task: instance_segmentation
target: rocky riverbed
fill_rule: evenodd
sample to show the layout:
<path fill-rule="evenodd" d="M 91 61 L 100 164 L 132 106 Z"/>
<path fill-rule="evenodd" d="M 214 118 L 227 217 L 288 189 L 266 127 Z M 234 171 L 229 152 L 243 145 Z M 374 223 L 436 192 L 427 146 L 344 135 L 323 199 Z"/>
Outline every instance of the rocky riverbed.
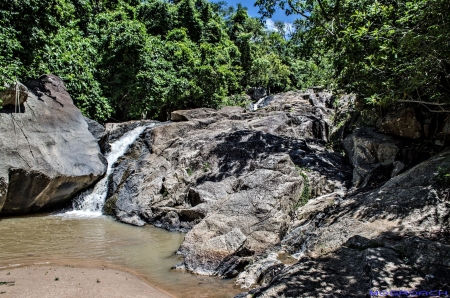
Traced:
<path fill-rule="evenodd" d="M 173 112 L 169 123 L 157 123 L 144 130 L 121 158 L 116 161 L 110 175 L 104 211 L 125 223 L 141 226 L 147 223 L 163 228 L 187 233 L 178 253 L 185 258 L 177 267 L 198 274 L 234 278 L 243 291 L 238 297 L 363 297 L 369 295 L 369 291 L 402 289 L 445 290 L 450 288 L 449 190 L 450 152 L 448 148 L 450 117 L 431 115 L 418 107 L 400 106 L 381 117 L 359 112 L 355 108 L 357 101 L 353 95 L 336 96 L 317 88 L 302 92 L 292 92 L 266 97 L 251 111 L 238 107 L 226 107 L 216 110 L 206 108 Z M 97 151 L 108 152 L 109 144 L 125 133 L 150 121 L 138 121 L 102 126 L 88 119 L 83 131 L 91 131 L 90 143 L 98 141 Z M 70 200 L 72 193 L 67 193 L 65 200 Z"/>
<path fill-rule="evenodd" d="M 433 288 L 446 289 L 449 285 L 449 248 L 448 243 L 449 191 L 447 186 L 439 181 L 439 169 L 450 169 L 450 153 L 444 150 L 437 139 L 432 141 L 416 140 L 418 125 L 404 125 L 398 133 L 384 134 L 377 126 L 365 127 L 359 124 L 364 119 L 354 120 L 353 129 L 335 127 L 336 117 L 331 94 L 311 90 L 307 93 L 292 92 L 272 97 L 267 106 L 252 113 L 233 106 L 216 111 L 207 109 L 172 112 L 172 123 L 145 131 L 124 157 L 118 161 L 110 180 L 107 203 L 108 211 L 122 221 L 138 225 L 149 223 L 171 230 L 189 231 L 178 252 L 186 258 L 179 266 L 195 273 L 237 278 L 236 283 L 256 297 L 295 297 L 304 296 L 325 297 L 331 293 L 343 297 L 361 297 L 369 294 L 369 290 Z M 294 264 L 284 264 L 280 259 L 287 254 L 299 260 Z M 341 144 L 341 154 L 331 149 L 330 140 Z M 389 115 L 378 124 L 383 128 L 395 116 Z M 352 97 L 343 98 L 350 106 Z"/>

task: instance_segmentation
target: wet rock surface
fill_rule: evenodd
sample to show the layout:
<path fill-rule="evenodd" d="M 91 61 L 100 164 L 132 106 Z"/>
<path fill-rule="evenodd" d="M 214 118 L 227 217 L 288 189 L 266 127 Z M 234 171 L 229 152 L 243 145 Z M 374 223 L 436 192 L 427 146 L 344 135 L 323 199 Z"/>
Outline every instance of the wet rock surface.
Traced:
<path fill-rule="evenodd" d="M 0 111 L 0 124 L 1 128 L 0 137 L 0 215 L 15 215 L 36 212 L 65 204 L 72 198 L 74 194 L 91 185 L 105 173 L 106 167 L 105 160 L 93 135 L 89 132 L 87 123 L 81 113 L 74 105 L 61 79 L 52 75 L 44 75 L 37 80 L 26 82 L 31 91 L 27 91 L 27 99 L 23 104 L 20 114 L 5 108 Z"/>
<path fill-rule="evenodd" d="M 104 133 L 107 135 L 106 140 L 102 149 L 105 152 L 109 152 L 111 148 L 110 144 L 118 140 L 122 136 L 128 132 L 138 127 L 148 125 L 154 123 L 158 123 L 158 121 L 150 120 L 135 120 L 137 121 L 132 121 L 120 123 L 108 123 L 105 125 L 105 129 Z M 96 134 L 93 135 L 97 138 Z"/>
<path fill-rule="evenodd" d="M 184 242 L 179 251 L 185 258 L 182 266 L 192 272 L 211 275 L 236 276 L 246 263 L 248 258 L 262 253 L 267 249 L 280 243 L 292 222 L 296 210 L 310 198 L 330 193 L 340 197 L 345 194 L 350 178 L 351 170 L 342 155 L 326 150 L 324 138 L 327 134 L 327 126 L 332 110 L 323 106 L 313 106 L 303 93 L 291 92 L 277 98 L 268 106 L 255 112 L 247 112 L 238 107 L 226 107 L 220 110 L 202 109 L 172 112 L 173 122 L 154 128 L 145 130 L 124 156 L 116 164 L 110 179 L 107 203 L 112 213 L 124 222 L 136 222 L 136 215 L 143 221 L 172 230 L 188 231 Z"/>

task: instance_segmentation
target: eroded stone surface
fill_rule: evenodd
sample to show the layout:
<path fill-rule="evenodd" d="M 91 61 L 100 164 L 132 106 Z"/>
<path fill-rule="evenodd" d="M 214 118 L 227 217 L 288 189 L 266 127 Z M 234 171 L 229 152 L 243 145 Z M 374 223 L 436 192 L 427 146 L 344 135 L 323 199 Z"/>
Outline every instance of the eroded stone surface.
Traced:
<path fill-rule="evenodd" d="M 404 139 L 380 134 L 371 129 L 358 129 L 345 139 L 346 152 L 354 168 L 354 190 L 347 192 L 352 183 L 348 165 L 341 155 L 331 152 L 325 147 L 329 134 L 332 97 L 326 94 L 290 92 L 283 95 L 274 96 L 266 106 L 254 112 L 246 112 L 237 107 L 228 107 L 218 111 L 203 109 L 178 112 L 180 120 L 145 131 L 116 165 L 110 180 L 109 199 L 112 213 L 125 223 L 136 218 L 167 229 L 188 231 L 185 240 L 178 252 L 186 258 L 180 266 L 196 273 L 232 277 L 239 275 L 240 284 L 247 288 L 259 287 L 241 295 L 257 297 L 363 297 L 378 287 L 403 287 L 410 290 L 418 287 L 447 286 L 448 275 L 446 231 L 449 217 L 449 190 L 435 179 L 439 168 L 450 168 L 449 151 L 418 164 L 409 154 L 416 144 L 404 149 Z M 281 250 L 293 255 L 299 263 L 282 264 L 268 256 Z M 303 201 L 305 190 L 309 201 Z"/>
<path fill-rule="evenodd" d="M 293 219 L 294 212 L 302 203 L 301 199 L 304 191 L 312 198 L 330 193 L 342 196 L 346 193 L 350 169 L 341 155 L 326 150 L 324 145 L 327 134 L 327 123 L 332 111 L 324 106 L 314 106 L 309 101 L 309 94 L 290 92 L 283 97 L 279 95 L 269 106 L 256 112 L 247 112 L 238 107 L 226 107 L 220 110 L 202 109 L 172 112 L 174 122 L 146 130 L 130 148 L 126 155 L 118 160 L 110 177 L 107 205 L 112 213 L 125 222 L 133 222 L 137 215 L 142 220 L 167 229 L 189 231 L 179 252 L 185 256 L 184 267 L 196 273 L 229 276 L 235 276 L 247 262 L 248 257 L 262 253 L 269 247 L 275 246 L 281 241 Z"/>
<path fill-rule="evenodd" d="M 285 269 L 266 286 L 249 292 L 256 297 L 293 297 L 302 296 L 327 297 L 332 293 L 332 297 L 363 297 L 370 291 L 396 289 L 410 290 L 430 288 L 448 288 L 450 272 L 448 236 L 446 232 L 448 228 L 449 206 L 449 189 L 435 180 L 439 167 L 450 168 L 450 151 L 438 155 L 393 178 L 377 189 L 349 196 L 342 200 L 324 197 L 312 201 L 296 212 L 297 220 L 292 224 L 282 242 L 283 246 L 300 259 L 298 263 Z"/>
<path fill-rule="evenodd" d="M 399 141 L 392 137 L 383 134 L 377 133 L 371 128 L 358 128 L 350 135 L 343 140 L 343 146 L 351 162 L 354 167 L 353 172 L 353 185 L 356 187 L 364 187 L 369 183 L 371 179 L 376 178 L 375 180 L 387 180 L 396 175 L 401 169 L 399 164 L 393 165 L 400 150 L 400 145 Z M 385 178 L 379 177 L 384 174 Z"/>

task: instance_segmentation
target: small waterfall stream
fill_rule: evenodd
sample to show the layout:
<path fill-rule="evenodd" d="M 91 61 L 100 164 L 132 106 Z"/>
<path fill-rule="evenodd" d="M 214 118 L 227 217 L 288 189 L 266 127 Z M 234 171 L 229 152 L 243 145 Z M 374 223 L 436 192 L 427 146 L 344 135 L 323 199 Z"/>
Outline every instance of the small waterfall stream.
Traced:
<path fill-rule="evenodd" d="M 231 279 L 218 279 L 213 277 L 193 275 L 170 269 L 180 262 L 180 256 L 174 254 L 184 240 L 184 234 L 177 232 L 171 232 L 148 225 L 139 228 L 120 223 L 110 217 L 102 215 L 103 206 L 107 195 L 109 175 L 113 172 L 113 165 L 128 149 L 145 129 L 158 125 L 153 123 L 130 130 L 111 145 L 111 150 L 106 156 L 108 163 L 106 175 L 93 188 L 82 193 L 74 200 L 73 210 L 65 213 L 22 217 L 1 218 L 0 233 L 2 237 L 0 244 L 0 272 L 11 267 L 46 264 L 65 266 L 98 267 L 110 266 L 132 272 L 150 284 L 155 285 L 177 297 L 190 298 L 216 297 L 221 298 L 231 298 L 241 291 L 237 289 Z"/>
<path fill-rule="evenodd" d="M 118 140 L 111 144 L 111 151 L 106 155 L 107 163 L 108 161 L 107 171 L 104 177 L 96 184 L 94 188 L 81 193 L 73 200 L 73 210 L 64 213 L 64 216 L 83 216 L 94 217 L 102 215 L 102 211 L 107 194 L 108 186 L 108 180 L 111 173 L 113 164 L 122 156 L 123 156 L 129 147 L 139 136 L 146 128 L 156 126 L 153 123 L 148 125 L 138 127 L 126 133 Z"/>

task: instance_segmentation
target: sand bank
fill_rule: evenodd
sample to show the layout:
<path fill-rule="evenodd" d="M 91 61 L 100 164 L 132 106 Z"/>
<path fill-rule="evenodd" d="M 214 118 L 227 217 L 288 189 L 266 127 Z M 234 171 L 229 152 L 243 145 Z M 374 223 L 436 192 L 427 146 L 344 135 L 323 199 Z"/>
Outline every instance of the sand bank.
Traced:
<path fill-rule="evenodd" d="M 64 297 L 77 298 L 87 297 L 106 298 L 117 298 L 121 297 L 146 298 L 152 297 L 163 298 L 168 298 L 172 296 L 150 285 L 132 274 L 117 269 L 105 268 L 80 268 L 67 265 L 67 266 L 36 265 L 32 266 L 2 269 L 0 271 L 0 298 L 12 297 L 17 298 L 60 298 Z"/>

